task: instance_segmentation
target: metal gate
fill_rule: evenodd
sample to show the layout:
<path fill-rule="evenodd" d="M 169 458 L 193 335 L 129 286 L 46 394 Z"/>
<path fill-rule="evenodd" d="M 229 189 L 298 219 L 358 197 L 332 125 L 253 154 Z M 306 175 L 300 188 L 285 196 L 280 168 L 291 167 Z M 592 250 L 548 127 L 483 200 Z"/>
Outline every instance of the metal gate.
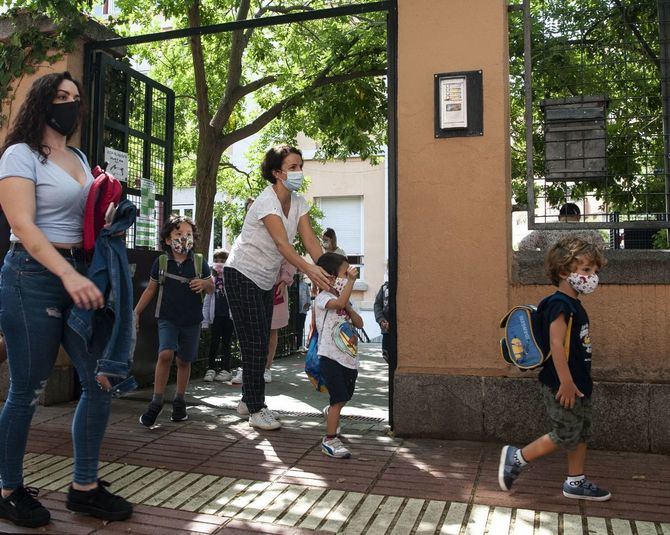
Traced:
<path fill-rule="evenodd" d="M 161 250 L 158 237 L 161 226 L 171 210 L 173 179 L 174 93 L 171 89 L 155 81 L 102 51 L 86 54 L 85 82 L 91 107 L 90 120 L 84 129 L 82 143 L 93 165 L 107 163 L 109 171 L 122 181 L 124 198 L 133 202 L 141 212 L 138 221 L 128 232 L 126 237 L 135 298 L 139 298 L 147 284 L 152 263 Z M 146 384 L 153 379 L 153 370 L 158 344 L 153 308 L 149 305 L 142 318 L 142 329 L 138 337 L 133 372 L 140 384 Z"/>

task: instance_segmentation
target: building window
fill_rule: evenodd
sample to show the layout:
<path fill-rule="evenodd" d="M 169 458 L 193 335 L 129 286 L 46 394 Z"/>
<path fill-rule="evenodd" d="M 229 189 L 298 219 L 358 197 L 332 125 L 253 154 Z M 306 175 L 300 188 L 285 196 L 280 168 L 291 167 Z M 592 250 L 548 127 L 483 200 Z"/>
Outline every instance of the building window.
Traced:
<path fill-rule="evenodd" d="M 337 244 L 347 255 L 349 263 L 359 268 L 359 277 L 363 279 L 364 255 L 363 230 L 363 196 L 348 196 L 346 197 L 323 197 L 315 199 L 324 216 L 322 223 L 324 229 L 328 227 L 333 228 L 337 236 Z"/>

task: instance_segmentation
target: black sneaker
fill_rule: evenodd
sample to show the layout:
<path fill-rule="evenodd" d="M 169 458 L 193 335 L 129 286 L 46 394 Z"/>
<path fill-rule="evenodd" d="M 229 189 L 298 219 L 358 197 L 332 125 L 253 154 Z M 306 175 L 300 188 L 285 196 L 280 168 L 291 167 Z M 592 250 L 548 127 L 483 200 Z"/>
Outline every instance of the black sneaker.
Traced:
<path fill-rule="evenodd" d="M 158 405 L 150 403 L 147 408 L 144 414 L 140 415 L 139 422 L 146 427 L 152 427 L 155 422 L 157 417 L 162 409 L 162 405 Z"/>
<path fill-rule="evenodd" d="M 186 410 L 186 405 L 185 401 L 182 397 L 181 399 L 173 399 L 171 420 L 175 422 L 179 422 L 187 420 L 188 416 Z"/>
<path fill-rule="evenodd" d="M 74 512 L 88 514 L 94 517 L 107 521 L 120 521 L 128 519 L 133 514 L 133 507 L 128 501 L 121 497 L 110 492 L 106 488 L 111 484 L 102 480 L 98 480 L 98 487 L 89 491 L 79 491 L 70 486 L 68 492 L 66 503 L 66 508 Z"/>
<path fill-rule="evenodd" d="M 0 499 L 0 518 L 6 519 L 19 526 L 32 528 L 43 526 L 49 523 L 51 517 L 49 512 L 36 498 L 40 492 L 36 489 L 31 487 L 18 487 L 6 498 Z"/>

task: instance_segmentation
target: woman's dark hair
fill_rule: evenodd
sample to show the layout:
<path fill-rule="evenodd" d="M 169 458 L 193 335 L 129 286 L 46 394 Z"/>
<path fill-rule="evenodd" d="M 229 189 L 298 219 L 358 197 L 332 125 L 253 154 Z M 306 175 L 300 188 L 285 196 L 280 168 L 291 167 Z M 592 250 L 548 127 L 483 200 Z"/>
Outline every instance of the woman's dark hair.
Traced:
<path fill-rule="evenodd" d="M 302 153 L 298 148 L 290 146 L 286 144 L 282 144 L 271 148 L 267 151 L 261 164 L 262 177 L 274 184 L 276 183 L 276 179 L 272 174 L 274 170 L 281 170 L 281 167 L 286 156 L 290 154 L 297 154 L 302 160 Z"/>
<path fill-rule="evenodd" d="M 221 257 L 223 257 L 225 262 L 228 258 L 229 254 L 226 250 L 222 249 L 215 249 L 213 253 L 213 258 L 215 259 Z"/>
<path fill-rule="evenodd" d="M 337 277 L 339 273 L 340 268 L 343 263 L 347 263 L 347 258 L 339 254 L 334 253 L 330 252 L 326 252 L 320 256 L 316 264 L 318 266 L 322 268 L 330 275 Z"/>
<path fill-rule="evenodd" d="M 338 248 L 337 247 L 337 238 L 334 229 L 330 228 L 326 228 L 326 229 L 323 234 L 323 236 L 329 238 L 331 242 L 331 246 L 333 250 Z"/>
<path fill-rule="evenodd" d="M 83 92 L 81 84 L 73 78 L 67 70 L 63 72 L 47 74 L 35 80 L 30 88 L 25 100 L 21 106 L 9 132 L 5 140 L 4 145 L 0 151 L 0 157 L 9 146 L 19 143 L 25 143 L 32 149 L 39 153 L 41 161 L 45 163 L 49 155 L 50 149 L 42 143 L 42 137 L 47 118 L 47 109 L 55 97 L 59 86 L 63 80 L 69 80 L 75 84 L 79 92 L 80 98 L 83 99 Z M 80 99 L 80 106 L 78 125 L 80 125 L 85 112 L 83 103 Z"/>
<path fill-rule="evenodd" d="M 160 240 L 161 246 L 166 250 L 169 246 L 166 245 L 165 241 L 169 239 L 173 230 L 177 228 L 183 223 L 191 225 L 193 232 L 194 244 L 198 241 L 200 236 L 196 225 L 192 218 L 179 215 L 171 215 L 167 221 L 164 224 L 160 232 Z"/>

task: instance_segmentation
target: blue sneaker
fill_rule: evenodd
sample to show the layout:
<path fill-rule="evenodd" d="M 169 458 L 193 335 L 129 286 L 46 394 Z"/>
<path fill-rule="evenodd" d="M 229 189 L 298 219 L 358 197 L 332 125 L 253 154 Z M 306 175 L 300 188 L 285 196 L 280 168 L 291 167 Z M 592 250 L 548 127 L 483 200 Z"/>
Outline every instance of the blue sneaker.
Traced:
<path fill-rule="evenodd" d="M 563 484 L 563 495 L 568 498 L 592 501 L 608 501 L 611 497 L 611 493 L 599 487 L 595 484 L 586 479 L 584 479 L 578 482 L 570 483 L 566 480 Z"/>
<path fill-rule="evenodd" d="M 521 464 L 515 459 L 515 453 L 520 449 L 513 446 L 507 445 L 502 448 L 499 465 L 498 476 L 499 486 L 504 491 L 510 491 L 513 483 L 520 474 L 523 468 Z"/>

